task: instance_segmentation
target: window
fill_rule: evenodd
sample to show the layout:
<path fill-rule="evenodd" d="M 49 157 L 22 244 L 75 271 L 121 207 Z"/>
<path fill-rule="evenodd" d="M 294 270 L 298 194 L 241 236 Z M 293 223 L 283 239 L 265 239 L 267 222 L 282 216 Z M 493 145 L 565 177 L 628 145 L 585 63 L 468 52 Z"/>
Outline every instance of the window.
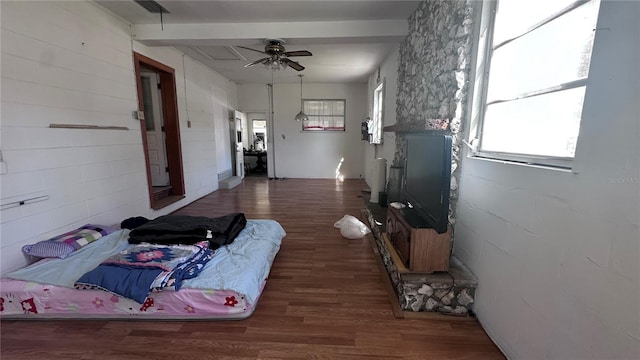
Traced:
<path fill-rule="evenodd" d="M 308 116 L 308 121 L 303 121 L 303 131 L 345 131 L 346 100 L 342 99 L 343 100 L 303 100 L 304 113 Z"/>
<path fill-rule="evenodd" d="M 478 147 L 477 155 L 554 166 L 569 167 L 574 155 L 577 141 L 599 7 L 599 0 L 584 1 L 564 0 L 538 2 L 534 1 L 499 1 L 488 4 L 496 8 L 483 11 L 483 25 L 481 25 L 480 48 L 485 46 L 487 54 L 478 54 L 478 71 L 484 71 L 481 99 L 473 103 L 483 107 L 479 112 L 476 136 Z"/>
<path fill-rule="evenodd" d="M 370 144 L 381 144 L 382 142 L 383 113 L 384 109 L 384 81 L 378 85 L 374 91 L 373 106 L 373 118 L 369 129 L 370 139 Z"/>

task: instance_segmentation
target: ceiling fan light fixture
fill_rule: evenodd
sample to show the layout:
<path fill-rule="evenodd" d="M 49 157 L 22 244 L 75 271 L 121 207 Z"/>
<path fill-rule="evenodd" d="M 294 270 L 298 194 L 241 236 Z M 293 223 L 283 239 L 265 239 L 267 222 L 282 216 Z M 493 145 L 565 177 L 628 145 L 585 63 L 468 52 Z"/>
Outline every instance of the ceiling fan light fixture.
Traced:
<path fill-rule="evenodd" d="M 300 112 L 296 115 L 294 119 L 297 121 L 307 121 L 309 120 L 307 115 L 304 113 L 303 108 L 302 88 L 302 77 L 305 75 L 299 74 L 298 77 L 300 77 L 300 100 L 301 108 Z"/>
<path fill-rule="evenodd" d="M 276 57 L 266 60 L 265 62 L 265 67 L 269 70 L 277 71 L 281 70 L 285 70 L 287 67 L 287 63 L 283 61 L 280 57 Z"/>
<path fill-rule="evenodd" d="M 297 71 L 301 71 L 305 69 L 305 67 L 295 61 L 290 59 L 289 57 L 303 56 L 312 56 L 312 53 L 307 50 L 286 51 L 283 45 L 285 40 L 277 39 L 267 39 L 264 51 L 254 49 L 249 47 L 241 46 L 236 47 L 267 55 L 269 56 L 245 64 L 244 67 L 250 67 L 261 63 L 268 71 L 275 71 L 284 70 L 288 68 L 291 68 Z"/>

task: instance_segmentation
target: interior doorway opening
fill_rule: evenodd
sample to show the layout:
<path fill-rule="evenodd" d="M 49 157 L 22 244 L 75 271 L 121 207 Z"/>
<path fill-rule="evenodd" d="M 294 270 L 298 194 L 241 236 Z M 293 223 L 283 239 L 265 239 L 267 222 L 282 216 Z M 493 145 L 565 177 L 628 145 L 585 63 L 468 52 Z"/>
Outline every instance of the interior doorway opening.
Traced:
<path fill-rule="evenodd" d="M 267 145 L 266 138 L 267 134 L 266 119 L 252 119 L 253 145 L 256 151 L 267 151 Z"/>
<path fill-rule="evenodd" d="M 144 151 L 150 206 L 154 209 L 159 209 L 184 198 L 185 191 L 180 139 L 175 78 L 175 70 L 143 55 L 134 52 L 134 61 L 136 77 L 140 126 Z"/>
<path fill-rule="evenodd" d="M 166 148 L 166 140 L 161 98 L 162 98 L 162 93 L 159 74 L 152 70 L 143 68 L 141 72 L 141 79 L 143 91 L 143 101 L 144 117 L 147 139 L 147 152 L 149 159 L 149 165 L 151 173 L 151 180 L 155 195 L 162 189 L 170 187 Z"/>
<path fill-rule="evenodd" d="M 246 142 L 242 144 L 245 146 L 245 164 L 247 176 L 267 176 L 269 163 L 267 160 L 267 156 L 270 146 L 267 144 L 270 143 L 268 136 L 271 136 L 267 132 L 267 112 L 247 112 L 247 131 Z"/>

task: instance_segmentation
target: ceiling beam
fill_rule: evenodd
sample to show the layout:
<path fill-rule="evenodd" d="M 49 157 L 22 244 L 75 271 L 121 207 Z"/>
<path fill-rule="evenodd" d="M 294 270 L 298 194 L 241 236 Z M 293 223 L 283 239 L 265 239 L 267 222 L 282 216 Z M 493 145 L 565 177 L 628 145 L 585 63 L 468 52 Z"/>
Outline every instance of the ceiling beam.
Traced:
<path fill-rule="evenodd" d="M 267 38 L 279 38 L 287 40 L 287 44 L 336 43 L 359 43 L 400 42 L 408 33 L 408 22 L 404 20 L 370 20 L 366 21 L 338 21 L 304 22 L 250 23 L 211 23 L 189 24 L 164 24 L 164 31 L 160 24 L 141 24 L 133 25 L 133 35 L 135 40 L 149 46 L 199 45 L 203 46 L 222 45 L 252 45 L 263 44 L 263 40 Z"/>

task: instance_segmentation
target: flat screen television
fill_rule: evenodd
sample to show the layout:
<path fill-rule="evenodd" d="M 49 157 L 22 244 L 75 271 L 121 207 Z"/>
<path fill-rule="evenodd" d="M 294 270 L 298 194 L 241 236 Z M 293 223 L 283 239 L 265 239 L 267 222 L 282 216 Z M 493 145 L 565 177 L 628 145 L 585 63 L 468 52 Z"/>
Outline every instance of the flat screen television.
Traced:
<path fill-rule="evenodd" d="M 439 133 L 420 133 L 418 134 L 406 134 L 405 139 L 405 171 L 403 193 L 407 205 L 403 210 L 406 220 L 414 227 L 432 228 L 439 233 L 447 232 L 451 173 L 452 143 L 451 136 Z"/>

